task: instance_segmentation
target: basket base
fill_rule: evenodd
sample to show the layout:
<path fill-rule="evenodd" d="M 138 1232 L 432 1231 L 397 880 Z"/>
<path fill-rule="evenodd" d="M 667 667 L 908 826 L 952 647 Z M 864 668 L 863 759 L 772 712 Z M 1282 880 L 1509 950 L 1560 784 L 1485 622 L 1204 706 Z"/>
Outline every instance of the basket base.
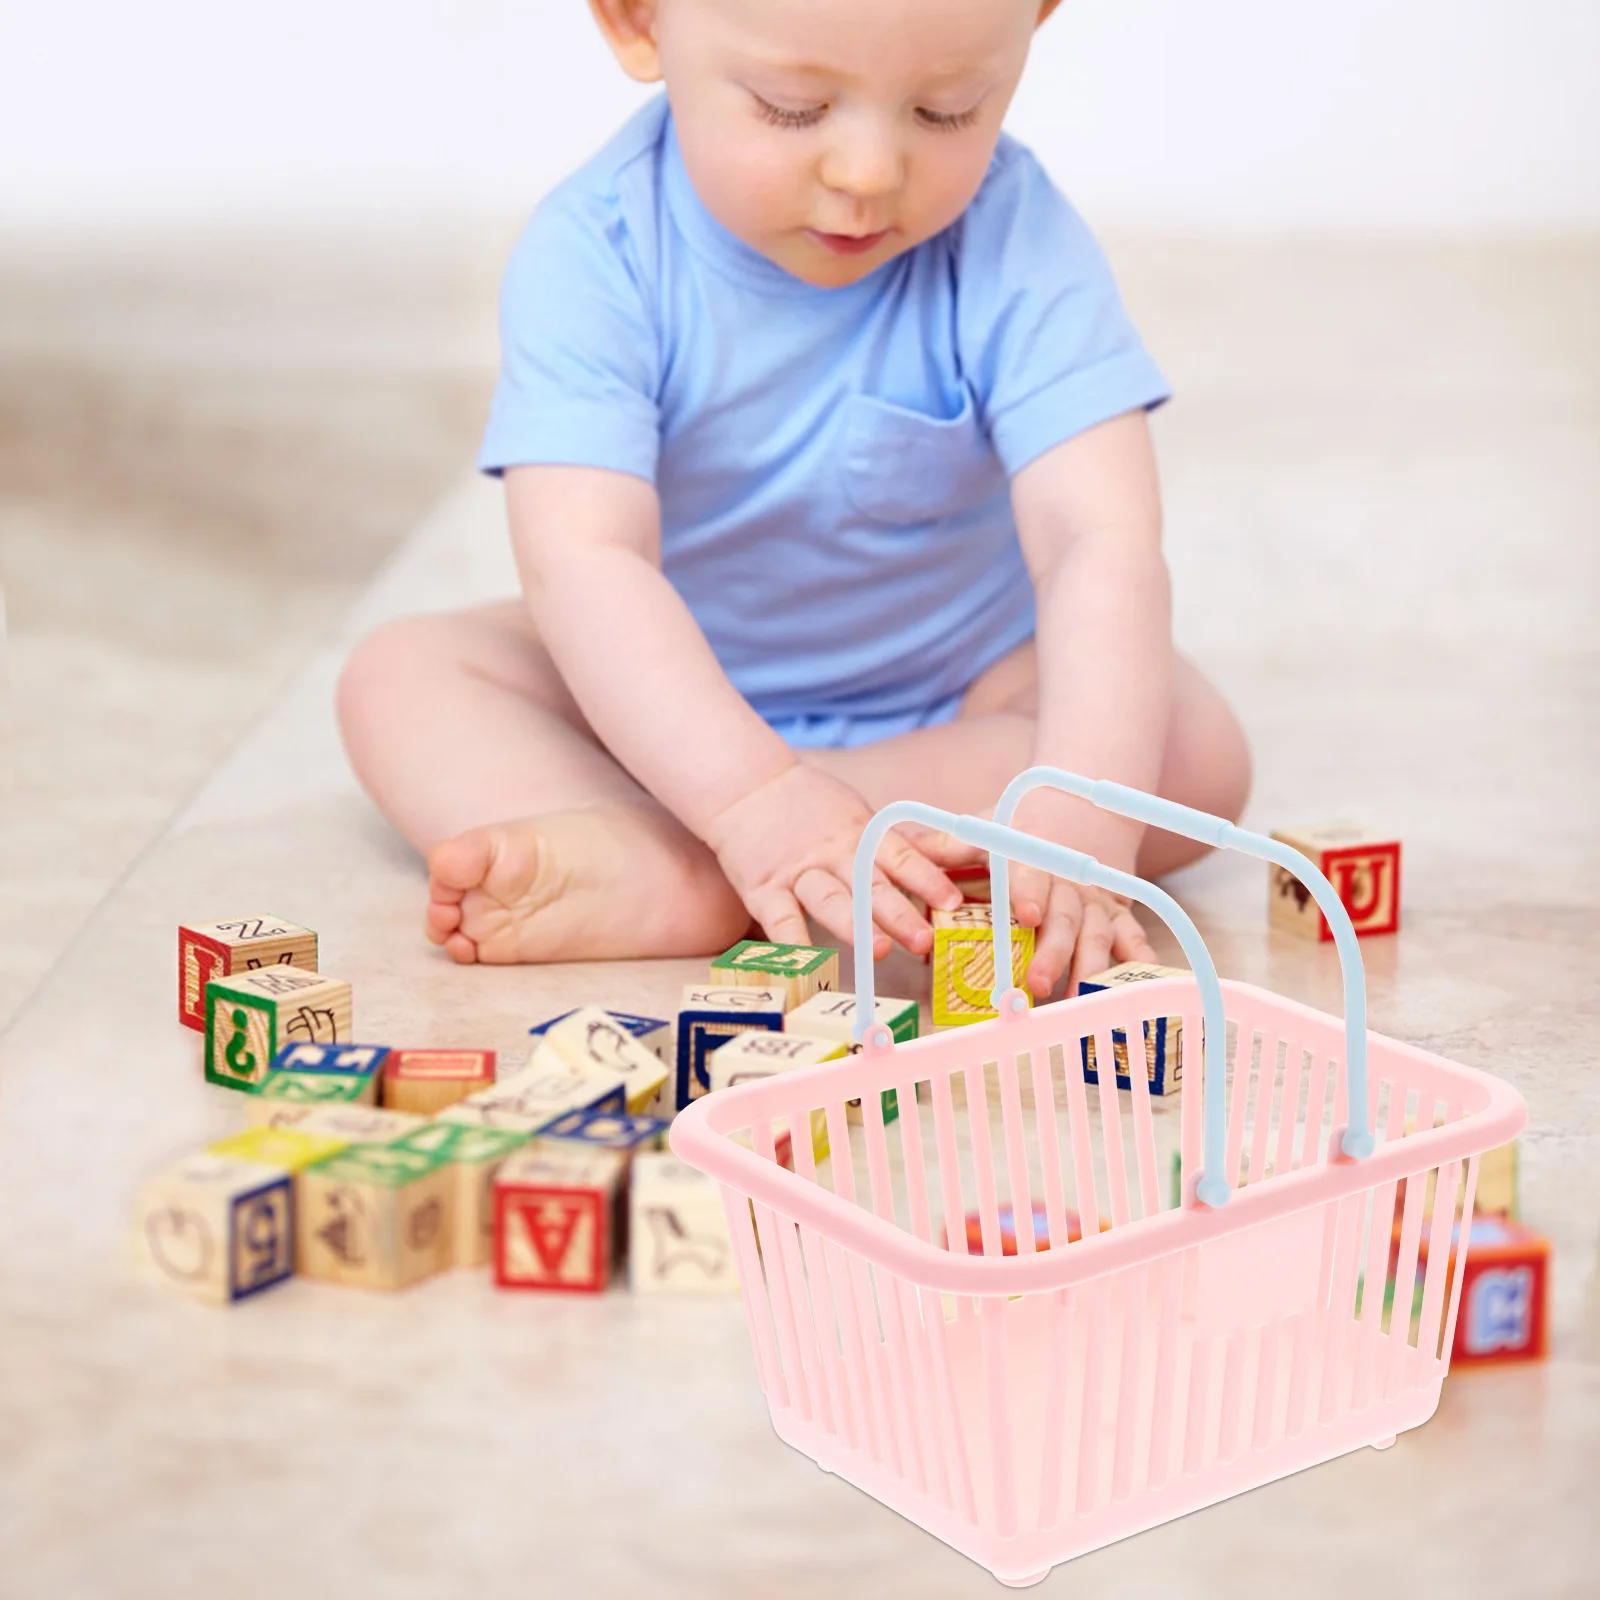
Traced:
<path fill-rule="evenodd" d="M 1313 1426 L 1294 1440 L 1279 1438 L 1263 1451 L 1246 1449 L 1230 1463 L 1212 1463 L 1195 1476 L 1179 1472 L 1158 1490 L 1145 1491 L 1117 1504 L 1100 1504 L 1087 1514 L 1066 1515 L 1052 1528 L 1024 1528 L 1005 1540 L 983 1524 L 988 1485 L 979 1486 L 980 1521 L 975 1524 L 857 1452 L 842 1452 L 836 1439 L 782 1405 L 770 1407 L 773 1429 L 784 1442 L 821 1465 L 819 1454 L 828 1455 L 831 1465 L 823 1467 L 986 1569 L 1003 1585 L 1020 1588 L 1037 1584 L 1053 1567 L 1111 1543 L 1363 1447 L 1388 1448 L 1398 1433 L 1422 1425 L 1435 1413 L 1443 1374 L 1425 1386 L 1405 1391 L 1392 1402 L 1374 1404 L 1363 1416 L 1345 1415 L 1325 1426 Z M 1373 1437 L 1377 1427 L 1386 1426 L 1394 1431 Z"/>

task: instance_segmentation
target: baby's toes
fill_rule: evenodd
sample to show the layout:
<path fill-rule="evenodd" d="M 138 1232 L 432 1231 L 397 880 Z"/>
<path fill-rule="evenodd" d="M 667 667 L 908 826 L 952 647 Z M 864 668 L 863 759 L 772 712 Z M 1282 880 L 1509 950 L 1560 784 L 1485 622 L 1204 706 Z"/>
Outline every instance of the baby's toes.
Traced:
<path fill-rule="evenodd" d="M 451 934 L 442 941 L 447 954 L 458 964 L 475 964 L 478 960 L 478 948 L 475 942 L 462 933 L 457 932 Z"/>
<path fill-rule="evenodd" d="M 444 943 L 449 936 L 461 927 L 463 916 L 461 904 L 435 900 L 429 903 L 425 916 L 425 931 L 430 942 L 436 945 Z"/>
<path fill-rule="evenodd" d="M 435 901 L 447 903 L 460 900 L 465 893 L 483 885 L 495 857 L 494 839 L 490 829 L 478 827 L 438 845 L 429 856 L 430 891 Z"/>

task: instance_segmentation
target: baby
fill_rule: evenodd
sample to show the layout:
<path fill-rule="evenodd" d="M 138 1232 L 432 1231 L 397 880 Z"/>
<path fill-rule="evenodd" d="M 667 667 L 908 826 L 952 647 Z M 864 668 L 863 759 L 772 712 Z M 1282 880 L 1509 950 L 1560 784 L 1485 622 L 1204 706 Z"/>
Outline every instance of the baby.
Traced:
<path fill-rule="evenodd" d="M 1019 770 L 1038 762 L 1127 783 L 1235 818 L 1249 790 L 1249 751 L 1220 694 L 1172 648 L 1158 486 L 1145 413 L 1167 397 L 1091 235 L 1027 149 L 1000 132 L 1034 35 L 1058 0 L 589 0 L 622 69 L 666 89 L 541 205 L 512 257 L 503 296 L 504 361 L 480 465 L 503 477 L 523 599 L 389 624 L 358 647 L 339 685 L 340 722 L 354 769 L 387 817 L 430 861 L 429 937 L 462 963 L 689 956 L 725 948 L 757 924 L 772 941 L 810 942 L 807 920 L 848 942 L 851 857 L 872 811 L 897 798 L 982 814 Z M 1118 960 L 1154 957 L 1138 922 L 1113 896 L 1017 870 L 1016 915 L 1039 932 L 1027 984 L 1040 997 Z M 924 910 L 960 902 L 945 869 L 970 855 L 942 834 L 901 829 L 880 850 L 872 904 L 876 955 L 932 945 Z M 1019 824 L 1123 869 L 1157 877 L 1201 853 L 1196 846 L 1043 792 L 1024 805 Z"/>

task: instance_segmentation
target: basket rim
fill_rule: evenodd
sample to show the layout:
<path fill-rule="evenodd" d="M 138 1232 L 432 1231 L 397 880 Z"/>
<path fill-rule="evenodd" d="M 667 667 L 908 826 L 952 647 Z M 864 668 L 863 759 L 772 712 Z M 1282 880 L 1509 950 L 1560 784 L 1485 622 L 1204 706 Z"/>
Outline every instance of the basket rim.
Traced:
<path fill-rule="evenodd" d="M 750 1124 L 757 1104 L 769 1115 L 800 1114 L 794 1087 L 845 1077 L 867 1060 L 879 1064 L 960 1038 L 976 1042 L 1027 1027 L 1046 1012 L 1126 1011 L 1131 986 L 1059 1001 L 1012 1018 L 1001 1015 L 960 1031 L 865 1047 L 862 1057 L 835 1060 L 702 1097 L 678 1114 L 668 1135 L 672 1152 L 722 1185 L 907 1281 L 937 1292 L 982 1296 L 1054 1291 L 1153 1261 L 1179 1251 L 1498 1147 L 1516 1136 L 1528 1122 L 1523 1097 L 1504 1080 L 1368 1030 L 1368 1042 L 1485 1091 L 1487 1104 L 1455 1121 L 1390 1142 L 1362 1161 L 1345 1156 L 1338 1146 L 1343 1128 L 1334 1127 L 1326 1160 L 1235 1191 L 1227 1205 L 1217 1210 L 1195 1199 L 1054 1250 L 1008 1256 L 956 1254 L 736 1143 L 729 1134 Z M 1224 991 L 1266 1002 L 1280 1012 L 1342 1029 L 1340 1020 L 1254 985 L 1224 980 Z M 1141 998 L 1198 989 L 1191 977 L 1153 980 L 1137 985 Z M 882 1117 L 875 1093 L 866 1090 L 863 1111 L 875 1124 Z"/>

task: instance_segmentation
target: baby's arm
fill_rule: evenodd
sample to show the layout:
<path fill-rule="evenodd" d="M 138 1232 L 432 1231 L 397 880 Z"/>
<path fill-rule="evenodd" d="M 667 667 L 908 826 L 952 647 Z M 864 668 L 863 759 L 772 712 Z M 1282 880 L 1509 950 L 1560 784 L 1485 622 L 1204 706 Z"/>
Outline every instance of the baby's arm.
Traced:
<path fill-rule="evenodd" d="M 1117 416 L 1050 450 L 1017 473 L 1012 492 L 1019 537 L 1037 596 L 1038 704 L 1034 761 L 1155 791 L 1166 741 L 1171 663 L 1170 588 L 1161 546 L 1161 512 L 1156 467 L 1143 411 Z M 1114 897 L 1019 868 L 1015 890 L 1018 915 L 1025 923 L 1043 919 L 1028 986 L 1038 995 L 1049 994 L 1070 966 L 1069 994 L 1079 979 L 1123 959 L 1154 959 L 1154 951 L 1131 913 Z M 1019 808 L 1020 825 L 1131 873 L 1135 867 L 1143 827 L 1068 796 L 1040 790 Z"/>
<path fill-rule="evenodd" d="M 843 941 L 851 938 L 849 879 L 854 850 L 872 811 L 851 787 L 802 763 L 731 684 L 690 612 L 661 571 L 659 500 L 651 484 L 626 474 L 577 467 L 537 466 L 510 469 L 506 475 L 512 541 L 525 593 L 541 638 L 587 720 L 616 760 L 715 852 L 726 876 L 770 939 L 806 943 L 805 911 Z M 931 945 L 931 929 L 896 884 L 941 907 L 959 903 L 959 890 L 909 841 L 892 833 L 880 851 L 874 905 L 876 956 L 888 954 L 890 936 L 918 952 Z"/>

